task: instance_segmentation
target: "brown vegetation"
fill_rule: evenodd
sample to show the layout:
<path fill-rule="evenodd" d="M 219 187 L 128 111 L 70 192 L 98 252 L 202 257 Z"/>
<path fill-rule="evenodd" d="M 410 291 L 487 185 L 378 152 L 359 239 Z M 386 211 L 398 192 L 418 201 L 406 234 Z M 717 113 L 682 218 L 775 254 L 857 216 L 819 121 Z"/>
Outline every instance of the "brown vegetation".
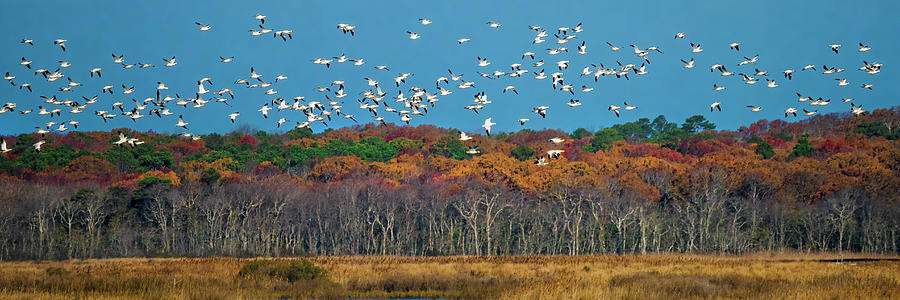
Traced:
<path fill-rule="evenodd" d="M 468 256 L 428 257 L 361 256 L 313 257 L 307 259 L 325 270 L 325 278 L 286 280 L 282 277 L 246 276 L 246 266 L 259 259 L 208 258 L 200 259 L 116 259 L 14 262 L 0 263 L 0 299 L 31 298 L 65 299 L 76 298 L 106 299 L 135 298 L 200 299 L 267 298 L 293 297 L 298 298 L 339 298 L 438 297 L 525 299 L 602 299 L 615 298 L 638 299 L 744 298 L 777 299 L 792 298 L 839 299 L 897 299 L 900 295 L 900 261 L 897 257 L 844 255 L 842 262 L 836 254 L 756 254 L 748 256 L 699 256 L 695 255 L 509 256 L 486 257 Z M 295 259 L 276 259 L 277 262 L 297 264 Z"/>

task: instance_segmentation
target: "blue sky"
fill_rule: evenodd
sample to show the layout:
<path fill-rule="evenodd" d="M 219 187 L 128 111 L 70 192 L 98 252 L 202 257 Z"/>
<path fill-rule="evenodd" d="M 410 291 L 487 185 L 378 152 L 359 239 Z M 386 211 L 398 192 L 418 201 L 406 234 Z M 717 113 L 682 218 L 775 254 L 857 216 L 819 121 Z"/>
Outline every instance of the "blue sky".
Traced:
<path fill-rule="evenodd" d="M 522 129 L 515 119 L 530 118 L 527 129 L 594 129 L 662 114 L 674 122 L 699 113 L 716 123 L 720 129 L 735 129 L 761 119 L 779 119 L 787 107 L 818 109 L 820 113 L 849 111 L 850 106 L 839 99 L 851 97 L 868 110 L 898 105 L 899 77 L 892 70 L 900 49 L 898 38 L 900 1 L 767 1 L 746 2 L 724 1 L 408 1 L 226 1 L 204 2 L 176 1 L 5 1 L 0 4 L 4 30 L 0 34 L 0 72 L 16 75 L 15 84 L 33 83 L 33 94 L 4 82 L 0 83 L 0 102 L 17 102 L 19 111 L 43 105 L 41 95 L 73 100 L 100 95 L 98 102 L 79 115 L 64 114 L 53 121 L 79 120 L 79 130 L 106 130 L 123 127 L 180 134 L 174 124 L 182 113 L 192 133 L 228 132 L 244 124 L 260 129 L 276 132 L 275 121 L 282 116 L 291 121 L 279 130 L 284 131 L 306 118 L 297 112 L 272 110 L 267 120 L 256 110 L 275 97 L 263 94 L 266 89 L 249 89 L 233 81 L 248 78 L 251 65 L 270 83 L 280 73 L 290 78 L 272 85 L 281 97 L 305 96 L 307 100 L 325 101 L 315 88 L 337 80 L 347 81 L 343 111 L 366 123 L 373 119 L 356 102 L 368 88 L 364 76 L 380 81 L 392 107 L 398 90 L 391 79 L 403 71 L 415 74 L 401 87 L 408 96 L 410 87 L 419 86 L 434 94 L 434 81 L 450 69 L 477 84 L 475 89 L 460 89 L 451 84 L 452 95 L 442 97 L 425 118 L 415 117 L 410 125 L 429 124 L 478 132 L 484 119 L 491 116 L 501 132 Z M 105 124 L 92 111 L 109 109 L 112 102 L 123 101 L 130 110 L 133 101 L 155 96 L 156 81 L 166 82 L 170 94 L 193 95 L 202 77 L 212 77 L 214 91 L 226 87 L 236 91 L 230 107 L 214 101 L 199 109 L 170 106 L 175 115 L 161 119 L 148 116 L 134 123 L 129 118 L 116 118 Z M 572 62 L 564 77 L 569 84 L 594 86 L 594 92 L 570 94 L 551 89 L 551 80 L 537 81 L 531 73 L 522 78 L 483 79 L 476 72 L 508 71 L 511 63 L 523 63 L 523 70 L 540 71 L 530 64 L 542 58 L 548 74 L 556 71 L 555 62 L 564 59 Z M 628 45 L 659 46 L 664 53 L 652 53 L 647 76 L 630 75 L 631 80 L 602 77 L 599 82 L 578 75 L 589 64 L 616 66 L 616 61 L 640 65 L 643 60 L 633 54 Z M 0 135 L 28 132 L 50 120 L 46 115 L 10 113 L 0 115 Z M 768 71 L 780 86 L 766 89 L 764 80 L 755 85 L 745 85 L 740 79 L 709 72 L 710 64 L 724 63 L 730 71 L 751 72 L 756 68 Z M 60 59 L 74 64 L 62 72 L 84 85 L 63 93 L 64 79 L 52 83 L 32 74 L 35 68 L 55 70 Z M 551 57 L 544 49 L 557 46 L 552 35 L 558 27 L 573 27 L 581 21 L 585 30 L 567 45 L 569 52 Z M 267 15 L 266 28 L 294 30 L 294 38 L 285 42 L 270 35 L 251 37 L 248 30 L 257 28 L 256 13 Z M 333 63 L 331 68 L 313 64 L 312 59 L 342 55 L 366 60 L 363 66 Z M 112 62 L 111 53 L 124 54 L 127 63 L 150 62 L 155 68 L 126 70 Z M 464 109 L 483 90 L 493 103 L 478 114 Z M 798 102 L 795 93 L 835 100 L 829 106 L 812 107 Z M 856 69 L 865 61 L 885 64 L 882 73 L 872 76 Z M 535 34 L 528 25 L 541 25 L 550 35 L 545 43 L 532 45 Z M 625 102 L 639 107 L 617 118 L 606 108 Z M 335 26 L 339 23 L 358 25 L 355 36 L 344 35 Z M 847 69 L 836 75 L 821 75 L 822 64 Z M 743 56 L 761 55 L 757 64 L 737 67 Z M 546 119 L 530 112 L 532 106 L 551 106 Z M 694 58 L 699 66 L 685 71 L 680 60 Z M 574 52 L 582 40 L 587 42 L 589 55 L 579 55 Z M 487 57 L 493 64 L 483 68 L 476 66 L 476 56 Z M 103 67 L 103 78 L 89 78 L 90 68 Z M 161 59 L 177 56 L 178 65 L 167 69 Z M 58 38 L 68 39 L 66 53 L 51 42 Z M 792 81 L 785 80 L 780 72 L 789 68 L 797 71 Z M 18 64 L 22 56 L 34 61 L 31 71 Z M 331 128 L 353 125 L 350 119 L 330 122 Z M 137 87 L 135 94 L 122 95 L 121 84 Z M 116 86 L 114 95 L 99 93 L 104 84 Z M 709 112 L 709 103 L 722 102 L 723 112 Z M 519 95 L 501 92 L 506 85 L 518 86 Z M 847 78 L 852 85 L 838 88 L 834 78 Z M 703 53 L 691 53 L 690 42 L 702 44 Z M 764 111 L 752 114 L 745 105 L 763 105 Z M 210 31 L 200 32 L 194 21 L 214 26 Z M 874 48 L 864 54 L 857 51 L 859 41 Z M 582 101 L 582 107 L 570 108 L 565 104 L 572 98 Z M 226 115 L 239 110 L 238 124 L 232 124 Z M 827 44 L 844 44 L 839 54 L 832 53 Z M 537 52 L 537 60 L 520 58 L 525 51 Z M 235 62 L 223 65 L 217 57 L 235 56 Z M 727 47 L 731 42 L 743 42 L 739 53 Z M 408 40 L 406 30 L 421 34 L 422 39 Z M 818 71 L 799 71 L 806 64 L 816 64 Z M 35 39 L 35 46 L 19 44 L 21 38 Z M 417 19 L 426 17 L 435 23 L 423 27 Z M 713 83 L 728 87 L 724 92 L 712 91 Z M 617 52 L 610 51 L 607 41 L 624 48 Z M 677 31 L 689 34 L 685 39 L 672 39 Z M 488 28 L 487 21 L 502 23 L 499 29 Z M 458 46 L 456 39 L 469 37 L 472 41 Z M 875 84 L 872 91 L 860 88 L 861 83 Z M 389 65 L 390 71 L 375 70 L 376 65 Z M 385 115 L 388 121 L 399 122 L 399 116 Z M 322 131 L 323 124 L 313 124 L 314 131 Z"/>

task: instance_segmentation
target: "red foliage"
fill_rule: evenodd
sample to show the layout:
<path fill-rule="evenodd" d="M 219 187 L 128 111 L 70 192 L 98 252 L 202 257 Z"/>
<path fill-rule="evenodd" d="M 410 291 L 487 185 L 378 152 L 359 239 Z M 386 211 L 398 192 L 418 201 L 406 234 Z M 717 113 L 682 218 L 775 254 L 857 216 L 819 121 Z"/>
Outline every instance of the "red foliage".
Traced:
<path fill-rule="evenodd" d="M 258 142 L 255 137 L 248 135 L 244 135 L 237 141 L 236 145 L 238 145 L 249 144 L 255 148 L 257 146 Z"/>
<path fill-rule="evenodd" d="M 775 138 L 771 139 L 768 139 L 766 142 L 770 144 L 774 148 L 786 148 L 788 147 L 786 143 L 783 139 L 779 138 Z"/>
<path fill-rule="evenodd" d="M 832 154 L 847 151 L 849 148 L 844 145 L 844 141 L 841 139 L 827 139 L 822 142 L 816 150 L 827 153 L 828 154 Z"/>

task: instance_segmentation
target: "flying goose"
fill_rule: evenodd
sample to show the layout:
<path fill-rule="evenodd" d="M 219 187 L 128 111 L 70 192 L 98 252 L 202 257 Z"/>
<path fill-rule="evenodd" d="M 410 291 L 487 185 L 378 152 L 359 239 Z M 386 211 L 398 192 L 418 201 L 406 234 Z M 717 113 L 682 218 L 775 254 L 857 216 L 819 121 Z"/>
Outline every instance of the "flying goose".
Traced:
<path fill-rule="evenodd" d="M 488 136 L 490 136 L 490 132 L 493 125 L 495 125 L 497 124 L 493 122 L 492 123 L 491 118 L 487 118 L 482 126 L 485 130 Z"/>
<path fill-rule="evenodd" d="M 586 45 L 584 40 L 580 46 L 578 46 L 578 54 L 582 54 L 583 55 L 589 53 L 586 50 Z"/>
<path fill-rule="evenodd" d="M 419 19 L 419 20 L 422 25 L 428 25 L 432 23 L 432 21 L 428 19 L 422 18 Z"/>
<path fill-rule="evenodd" d="M 628 105 L 627 102 L 623 102 L 624 104 L 624 109 L 627 110 L 632 110 L 637 108 L 636 106 Z"/>
<path fill-rule="evenodd" d="M 199 30 L 202 31 L 207 31 L 211 29 L 212 27 L 208 25 L 205 25 L 201 23 L 197 22 L 194 23 L 199 26 Z"/>
<path fill-rule="evenodd" d="M 758 112 L 762 110 L 762 107 L 750 105 L 749 105 L 745 107 L 751 108 L 751 111 L 754 112 Z"/>
<path fill-rule="evenodd" d="M 727 89 L 723 86 L 719 86 L 715 84 L 713 86 L 713 90 L 716 91 L 721 91 Z"/>
<path fill-rule="evenodd" d="M 479 67 L 483 67 L 487 66 L 491 64 L 486 58 L 477 57 Z"/>
<path fill-rule="evenodd" d="M 47 142 L 44 140 L 42 140 L 37 142 L 32 145 L 36 151 L 40 152 L 41 150 L 41 146 Z"/>
<path fill-rule="evenodd" d="M 21 60 L 20 65 L 22 65 L 29 69 L 31 69 L 31 66 L 30 66 L 33 62 L 34 61 L 29 61 L 24 57 L 22 57 Z"/>
<path fill-rule="evenodd" d="M 178 64 L 176 61 L 176 59 L 174 55 L 172 58 L 168 60 L 164 58 L 163 59 L 165 63 L 166 67 L 172 67 Z"/>
<path fill-rule="evenodd" d="M 828 45 L 831 49 L 833 51 L 837 54 L 838 52 L 838 48 L 842 46 L 841 44 L 831 44 L 833 45 Z"/>
<path fill-rule="evenodd" d="M 611 51 L 618 51 L 622 48 L 615 46 L 609 42 L 605 42 L 611 47 Z"/>
<path fill-rule="evenodd" d="M 794 72 L 794 70 L 790 69 L 783 71 L 784 77 L 788 78 L 790 80 L 792 79 L 792 75 Z"/>
<path fill-rule="evenodd" d="M 515 86 L 509 85 L 511 86 L 508 86 L 503 89 L 503 93 L 507 93 L 506 92 L 511 90 L 512 91 L 516 94 L 518 95 L 518 93 Z"/>
<path fill-rule="evenodd" d="M 692 48 L 692 53 L 698 53 L 703 51 L 699 43 L 695 45 L 692 43 L 690 43 L 690 44 Z"/>
<path fill-rule="evenodd" d="M 462 44 L 471 40 L 470 38 L 461 38 L 457 40 L 458 44 Z"/>
<path fill-rule="evenodd" d="M 621 108 L 621 107 L 614 105 L 610 105 L 608 108 L 608 110 L 613 111 L 616 115 L 618 118 L 620 115 L 619 109 Z"/>
<path fill-rule="evenodd" d="M 852 113 L 857 116 L 862 115 L 860 114 L 864 114 L 868 111 L 866 111 L 862 109 L 862 105 L 858 106 L 855 106 L 852 102 L 851 104 L 851 113 Z"/>
<path fill-rule="evenodd" d="M 257 110 L 263 113 L 261 114 L 265 117 L 263 118 L 268 118 L 268 111 L 272 109 L 268 104 L 263 105 L 261 108 Z"/>
<path fill-rule="evenodd" d="M 460 132 L 460 135 L 459 140 L 462 141 L 467 141 L 472 139 L 472 137 L 467 135 L 465 132 Z"/>
<path fill-rule="evenodd" d="M 875 85 L 873 84 L 862 84 L 861 86 L 862 88 L 872 90 L 872 87 Z"/>
<path fill-rule="evenodd" d="M 710 110 L 711 112 L 715 110 L 713 109 L 718 109 L 719 111 L 723 110 L 721 108 L 721 103 L 719 102 L 713 102 L 710 106 Z"/>
<path fill-rule="evenodd" d="M 414 39 L 419 39 L 421 36 L 413 32 L 409 31 L 406 32 L 409 34 L 409 39 L 416 40 Z"/>
<path fill-rule="evenodd" d="M 732 49 L 738 51 L 739 51 L 739 46 L 743 44 L 739 42 L 736 42 L 734 43 L 729 44 L 730 49 Z"/>
<path fill-rule="evenodd" d="M 255 19 L 260 21 L 260 22 L 264 24 L 266 19 L 266 15 L 256 14 Z"/>
<path fill-rule="evenodd" d="M 499 23 L 497 23 L 493 21 L 488 21 L 490 22 L 485 23 L 489 25 L 489 27 L 493 28 L 497 28 L 501 27 L 501 24 Z"/>
<path fill-rule="evenodd" d="M 352 35 L 350 36 L 354 36 L 354 31 L 356 27 L 355 25 L 343 24 L 338 24 L 337 27 L 339 29 L 345 34 L 349 32 Z"/>
<path fill-rule="evenodd" d="M 32 39 L 23 39 L 19 42 L 23 44 L 28 44 L 32 46 L 34 46 L 33 41 Z M 4 143 L 5 145 L 5 142 Z"/>
<path fill-rule="evenodd" d="M 684 64 L 684 68 L 689 69 L 693 68 L 695 66 L 694 64 L 694 60 L 693 58 L 689 61 L 681 60 Z"/>
<path fill-rule="evenodd" d="M 239 112 L 235 112 L 228 115 L 232 123 L 235 123 L 236 118 L 241 114 Z"/>
<path fill-rule="evenodd" d="M 577 107 L 582 105 L 583 104 L 579 101 L 581 100 L 574 99 L 570 99 L 570 101 L 566 104 L 570 107 Z"/>
<path fill-rule="evenodd" d="M 816 112 L 818 111 L 808 111 L 805 109 L 803 109 L 805 117 L 806 116 L 812 116 L 818 113 Z"/>
<path fill-rule="evenodd" d="M 67 40 L 63 39 L 56 39 L 55 41 L 54 39 L 54 44 L 55 44 L 61 47 L 62 51 L 66 52 L 65 42 L 67 42 Z"/>
<path fill-rule="evenodd" d="M 219 56 L 220 60 L 222 63 L 228 63 L 233 61 L 234 60 L 234 56 L 228 57 L 223 57 Z"/>
<path fill-rule="evenodd" d="M 870 47 L 863 45 L 864 44 L 860 42 L 859 45 L 859 52 L 865 52 L 871 50 L 871 47 Z"/>
<path fill-rule="evenodd" d="M 680 32 L 678 33 L 676 33 L 674 37 L 675 39 L 682 38 L 682 39 L 686 37 L 687 35 L 686 33 Z"/>
<path fill-rule="evenodd" d="M 102 68 L 97 67 L 99 68 L 94 68 L 90 70 L 90 77 L 93 77 L 94 74 L 97 74 L 98 78 L 101 77 L 102 77 L 101 74 Z"/>
<path fill-rule="evenodd" d="M 796 118 L 798 110 L 796 108 L 790 107 L 785 110 L 785 117 L 788 117 L 788 115 L 793 114 Z"/>
<path fill-rule="evenodd" d="M 175 126 L 177 127 L 181 127 L 185 129 L 187 129 L 187 127 L 186 127 L 189 123 L 184 122 L 182 116 L 183 115 L 179 115 L 178 122 Z"/>

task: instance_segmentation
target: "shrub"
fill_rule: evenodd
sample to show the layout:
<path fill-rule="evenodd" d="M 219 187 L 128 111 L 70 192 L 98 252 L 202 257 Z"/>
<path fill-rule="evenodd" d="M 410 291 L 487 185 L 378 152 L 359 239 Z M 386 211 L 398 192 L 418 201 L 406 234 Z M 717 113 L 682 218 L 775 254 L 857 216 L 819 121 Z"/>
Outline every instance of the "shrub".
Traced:
<path fill-rule="evenodd" d="M 292 283 L 299 281 L 310 281 L 320 279 L 325 279 L 327 275 L 325 271 L 306 260 L 275 261 L 261 260 L 257 260 L 246 264 L 239 272 L 239 276 L 247 278 L 256 277 L 267 277 L 279 280 L 287 281 Z"/>

